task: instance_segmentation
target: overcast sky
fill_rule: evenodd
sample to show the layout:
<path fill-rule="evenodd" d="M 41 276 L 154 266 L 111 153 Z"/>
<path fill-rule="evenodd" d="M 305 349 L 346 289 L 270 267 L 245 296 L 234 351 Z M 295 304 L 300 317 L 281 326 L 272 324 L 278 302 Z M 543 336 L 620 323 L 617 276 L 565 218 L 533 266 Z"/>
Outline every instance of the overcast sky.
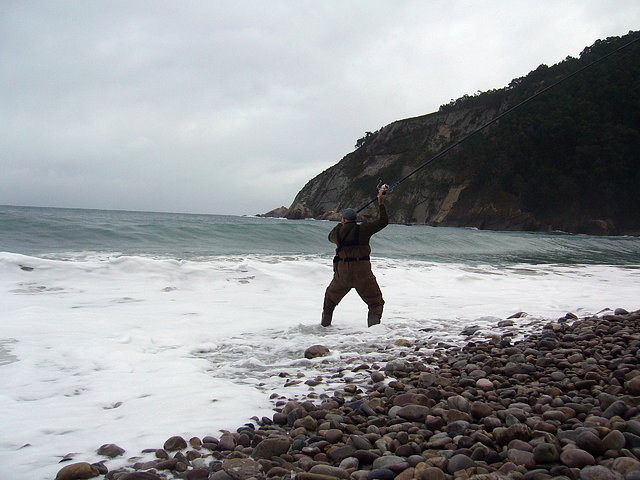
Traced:
<path fill-rule="evenodd" d="M 302 0 L 58 1 L 0 0 L 0 204 L 230 214 L 259 214 L 281 205 L 288 206 L 305 183 L 352 151 L 358 138 L 391 122 L 436 111 L 440 105 L 466 94 L 502 87 L 542 64 L 553 65 L 598 40 L 640 29 L 640 0 L 387 0 Z"/>

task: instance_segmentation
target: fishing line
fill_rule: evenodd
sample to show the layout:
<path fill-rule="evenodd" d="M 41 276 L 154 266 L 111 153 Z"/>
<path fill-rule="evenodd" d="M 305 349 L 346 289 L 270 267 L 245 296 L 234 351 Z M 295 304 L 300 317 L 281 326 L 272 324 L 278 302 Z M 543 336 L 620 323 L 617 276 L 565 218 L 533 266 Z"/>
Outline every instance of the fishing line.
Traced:
<path fill-rule="evenodd" d="M 599 63 L 637 42 L 640 41 L 640 35 L 639 37 L 621 46 L 615 50 L 593 61 L 534 94 L 512 107 L 506 110 L 502 113 L 444 149 L 417 167 L 399 180 L 389 186 L 386 190 L 387 195 L 409 178 L 424 168 L 445 155 L 464 142 L 498 121 L 551 89 L 568 80 L 594 65 Z M 377 201 L 377 196 L 356 211 L 358 213 Z"/>

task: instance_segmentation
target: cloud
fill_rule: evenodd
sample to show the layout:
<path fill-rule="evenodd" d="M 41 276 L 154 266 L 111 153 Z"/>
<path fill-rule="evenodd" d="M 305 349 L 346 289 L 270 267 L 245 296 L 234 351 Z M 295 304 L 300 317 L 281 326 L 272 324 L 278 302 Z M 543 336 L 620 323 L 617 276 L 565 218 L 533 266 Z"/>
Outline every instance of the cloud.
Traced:
<path fill-rule="evenodd" d="M 77 2 L 5 1 L 0 23 L 1 122 L 0 203 L 11 204 L 251 214 L 290 204 L 298 190 L 310 179 L 351 151 L 357 138 L 395 120 L 436 111 L 439 105 L 465 94 L 502 86 L 544 63 L 554 64 L 602 37 L 625 34 L 639 22 L 640 3 L 620 0 L 613 9 L 597 1 L 476 1 L 428 2 L 404 0 L 372 3 L 362 0 L 313 2 L 304 0 L 212 2 L 191 1 L 163 3 L 137 0 Z"/>

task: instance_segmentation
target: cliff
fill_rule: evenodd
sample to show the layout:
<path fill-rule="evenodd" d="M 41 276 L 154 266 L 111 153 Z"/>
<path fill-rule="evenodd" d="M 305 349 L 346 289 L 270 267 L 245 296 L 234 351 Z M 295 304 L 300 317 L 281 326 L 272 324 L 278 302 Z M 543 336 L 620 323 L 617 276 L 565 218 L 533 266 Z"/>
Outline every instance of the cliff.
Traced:
<path fill-rule="evenodd" d="M 640 177 L 640 46 L 638 42 L 535 99 L 404 181 L 389 197 L 390 216 L 393 223 L 472 227 L 495 230 L 561 231 L 595 234 L 639 234 L 640 191 L 637 187 Z M 394 122 L 360 139 L 355 150 L 307 183 L 297 195 L 286 213 L 287 218 L 336 219 L 343 207 L 360 207 L 375 197 L 378 180 L 391 184 L 404 177 L 447 146 L 463 138 L 501 113 L 549 85 L 640 36 L 638 31 L 625 36 L 600 40 L 583 51 L 578 59 L 570 57 L 553 67 L 541 66 L 524 77 L 513 80 L 508 87 L 462 98 L 441 107 L 438 112 Z M 365 217 L 374 213 L 372 208 L 362 212 Z"/>

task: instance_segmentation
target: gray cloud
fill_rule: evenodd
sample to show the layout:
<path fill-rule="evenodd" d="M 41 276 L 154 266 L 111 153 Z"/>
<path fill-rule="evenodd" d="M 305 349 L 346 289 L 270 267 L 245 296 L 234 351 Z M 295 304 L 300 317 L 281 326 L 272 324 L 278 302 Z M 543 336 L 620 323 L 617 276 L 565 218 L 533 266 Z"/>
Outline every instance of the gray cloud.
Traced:
<path fill-rule="evenodd" d="M 500 87 L 544 63 L 550 65 L 579 52 L 598 38 L 625 34 L 640 23 L 640 2 L 619 0 L 613 8 L 602 1 L 465 1 L 437 2 L 402 0 L 392 2 L 283 0 L 279 1 L 105 1 L 77 2 L 59 1 L 5 1 L 0 8 L 1 148 L 0 204 L 38 205 L 241 214 L 259 213 L 282 204 L 288 205 L 304 183 L 351 151 L 357 138 L 395 120 L 435 111 L 440 105 L 464 94 Z"/>

